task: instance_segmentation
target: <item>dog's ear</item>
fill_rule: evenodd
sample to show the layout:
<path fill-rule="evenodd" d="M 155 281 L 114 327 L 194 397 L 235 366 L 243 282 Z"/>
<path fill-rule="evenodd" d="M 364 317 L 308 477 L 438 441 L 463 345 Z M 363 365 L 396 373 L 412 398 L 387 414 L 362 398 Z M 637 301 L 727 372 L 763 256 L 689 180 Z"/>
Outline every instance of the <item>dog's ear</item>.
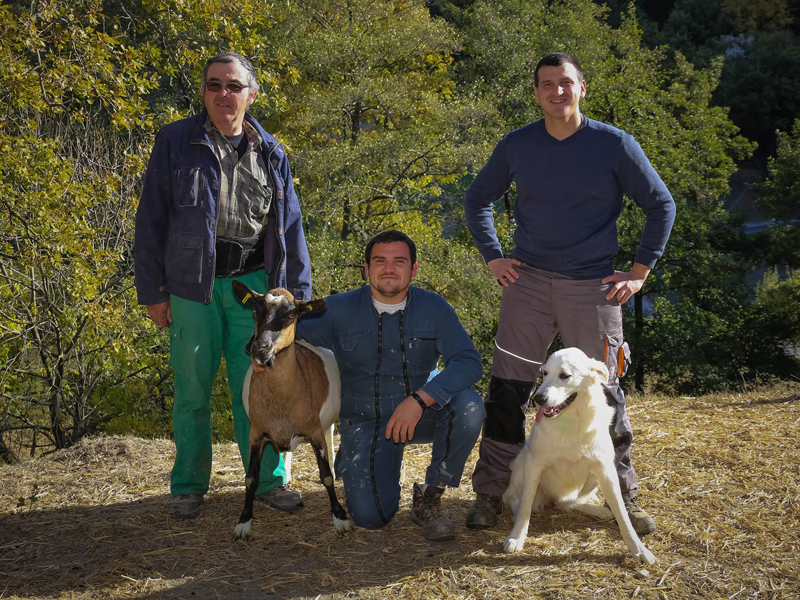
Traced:
<path fill-rule="evenodd" d="M 605 364 L 597 360 L 592 359 L 590 362 L 589 369 L 593 376 L 601 383 L 608 383 L 609 375 L 608 369 Z"/>

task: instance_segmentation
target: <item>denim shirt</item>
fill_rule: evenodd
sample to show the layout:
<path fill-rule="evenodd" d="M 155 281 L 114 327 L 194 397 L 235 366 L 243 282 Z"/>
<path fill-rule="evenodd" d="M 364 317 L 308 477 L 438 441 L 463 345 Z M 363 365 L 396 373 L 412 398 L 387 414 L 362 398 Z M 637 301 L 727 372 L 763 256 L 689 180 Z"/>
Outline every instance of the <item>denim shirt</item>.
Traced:
<path fill-rule="evenodd" d="M 393 314 L 378 314 L 373 305 L 370 287 L 364 286 L 352 291 L 327 297 L 325 310 L 318 314 L 310 314 L 300 319 L 297 326 L 297 336 L 312 344 L 330 349 L 337 359 L 342 381 L 341 416 L 361 418 L 389 418 L 397 404 L 413 392 L 422 389 L 435 399 L 437 409 L 445 406 L 455 395 L 477 383 L 482 374 L 481 358 L 451 306 L 440 295 L 410 286 L 406 308 Z M 437 366 L 440 356 L 446 368 L 431 377 L 431 373 Z"/>
<path fill-rule="evenodd" d="M 216 229 L 220 184 L 220 167 L 204 125 L 208 114 L 204 111 L 198 115 L 169 124 L 158 133 L 144 179 L 143 189 L 136 217 L 134 256 L 135 282 L 139 304 L 154 304 L 166 301 L 171 294 L 192 301 L 208 304 L 211 300 L 214 281 Z M 311 300 L 310 262 L 302 226 L 300 206 L 294 191 L 288 159 L 283 148 L 275 138 L 265 132 L 251 114 L 244 117 L 256 130 L 263 140 L 261 151 L 275 190 L 275 196 L 269 210 L 264 243 L 264 263 L 270 287 L 285 287 L 298 299 Z"/>

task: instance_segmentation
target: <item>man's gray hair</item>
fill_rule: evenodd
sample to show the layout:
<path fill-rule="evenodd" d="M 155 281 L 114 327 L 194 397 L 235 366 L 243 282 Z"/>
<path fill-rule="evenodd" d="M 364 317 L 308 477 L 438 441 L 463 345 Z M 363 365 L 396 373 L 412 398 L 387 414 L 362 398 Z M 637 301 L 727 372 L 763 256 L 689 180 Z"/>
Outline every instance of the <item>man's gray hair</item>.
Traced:
<path fill-rule="evenodd" d="M 222 63 L 227 64 L 236 61 L 248 72 L 248 83 L 254 91 L 258 91 L 259 87 L 257 79 L 257 71 L 250 61 L 242 55 L 235 52 L 224 52 L 209 59 L 205 64 L 203 78 L 203 85 L 205 85 L 208 72 L 211 65 L 215 63 Z"/>

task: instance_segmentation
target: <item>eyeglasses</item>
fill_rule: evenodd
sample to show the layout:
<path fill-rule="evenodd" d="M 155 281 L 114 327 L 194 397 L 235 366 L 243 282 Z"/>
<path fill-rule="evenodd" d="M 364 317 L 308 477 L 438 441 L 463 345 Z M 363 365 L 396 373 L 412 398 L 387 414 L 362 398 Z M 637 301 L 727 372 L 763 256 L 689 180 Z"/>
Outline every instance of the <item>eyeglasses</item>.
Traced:
<path fill-rule="evenodd" d="M 206 90 L 214 93 L 219 92 L 223 89 L 230 94 L 240 94 L 244 89 L 252 86 L 233 82 L 224 84 L 217 81 L 206 81 L 205 86 Z"/>

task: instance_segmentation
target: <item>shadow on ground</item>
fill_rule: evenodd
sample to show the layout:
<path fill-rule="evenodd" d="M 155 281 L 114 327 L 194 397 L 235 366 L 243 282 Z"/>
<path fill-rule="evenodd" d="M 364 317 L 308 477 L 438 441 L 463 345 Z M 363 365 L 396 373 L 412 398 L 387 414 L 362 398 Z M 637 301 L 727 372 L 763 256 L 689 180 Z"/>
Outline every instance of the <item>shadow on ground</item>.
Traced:
<path fill-rule="evenodd" d="M 468 564 L 480 577 L 501 577 L 496 567 L 557 565 L 568 559 L 563 556 L 502 555 L 500 543 L 512 526 L 512 517 L 506 512 L 495 531 L 470 531 L 462 526 L 470 501 L 456 498 L 445 499 L 445 511 L 457 524 L 459 537 L 454 542 L 428 543 L 408 518 L 408 500 L 389 527 L 375 532 L 361 529 L 341 537 L 334 533 L 326 494 L 323 490 L 304 492 L 306 508 L 292 515 L 257 505 L 252 539 L 247 543 L 233 540 L 231 534 L 243 501 L 243 494 L 230 491 L 208 494 L 202 517 L 196 521 L 178 522 L 166 518 L 167 495 L 112 505 L 44 509 L 0 515 L 0 597 L 102 597 L 102 590 L 124 592 L 135 598 L 160 599 L 185 598 L 209 599 L 216 598 L 327 597 L 369 588 L 399 585 L 427 570 L 457 569 Z M 614 523 L 601 523 L 581 515 L 546 513 L 532 522 L 528 539 L 571 530 L 585 540 L 585 529 L 611 529 L 608 535 L 619 537 Z M 568 560 L 600 564 L 619 563 L 627 554 L 620 538 L 618 555 L 610 555 L 572 550 Z"/>

